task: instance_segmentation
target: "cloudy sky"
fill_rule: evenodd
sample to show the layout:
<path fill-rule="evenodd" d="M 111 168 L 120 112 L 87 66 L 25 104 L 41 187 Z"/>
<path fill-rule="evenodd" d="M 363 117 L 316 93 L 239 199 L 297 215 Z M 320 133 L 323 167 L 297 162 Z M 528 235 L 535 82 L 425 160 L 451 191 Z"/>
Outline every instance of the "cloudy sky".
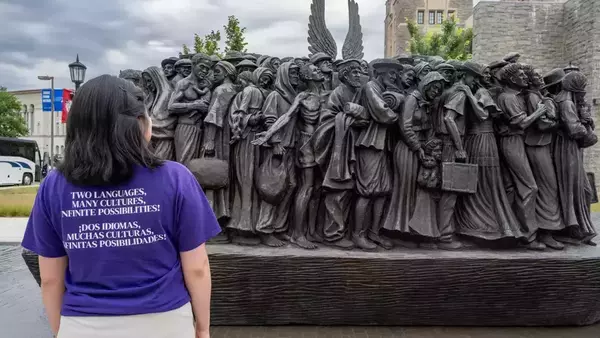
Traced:
<path fill-rule="evenodd" d="M 1 0 L 0 6 L 0 85 L 12 90 L 41 88 L 50 86 L 36 79 L 38 75 L 55 75 L 57 88 L 73 86 L 69 79 L 68 63 L 73 62 L 78 52 L 81 60 L 88 68 L 87 79 L 106 73 L 118 74 L 119 70 L 129 68 L 142 69 L 151 65 L 158 65 L 163 58 L 177 55 L 183 43 L 193 44 L 193 33 L 205 34 L 213 29 L 222 29 L 229 15 L 235 15 L 247 29 L 248 51 L 282 57 L 307 54 L 306 32 L 311 0 L 59 0 Z M 365 59 L 381 57 L 384 49 L 384 28 L 385 0 L 358 0 L 364 37 Z M 348 25 L 347 0 L 326 0 L 326 16 L 327 24 L 341 49 Z"/>

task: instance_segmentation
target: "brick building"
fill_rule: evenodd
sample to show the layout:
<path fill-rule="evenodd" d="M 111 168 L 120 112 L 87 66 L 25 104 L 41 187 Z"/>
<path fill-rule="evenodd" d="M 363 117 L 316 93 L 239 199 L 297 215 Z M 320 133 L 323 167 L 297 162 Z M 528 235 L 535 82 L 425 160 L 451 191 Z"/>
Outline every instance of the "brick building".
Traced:
<path fill-rule="evenodd" d="M 410 39 L 410 35 L 407 28 L 406 18 L 413 19 L 425 31 L 439 29 L 443 19 L 453 16 L 458 19 L 459 24 L 469 26 L 471 25 L 471 21 L 473 5 L 473 0 L 386 0 L 386 7 L 385 30 L 385 47 L 384 56 L 389 57 L 399 54 L 405 53 Z"/>
<path fill-rule="evenodd" d="M 522 56 L 520 61 L 534 65 L 543 73 L 558 67 L 565 67 L 571 62 L 581 70 L 588 78 L 588 101 L 593 104 L 596 121 L 600 104 L 600 0 L 552 0 L 490 1 L 482 0 L 474 7 L 473 20 L 474 39 L 473 44 L 473 59 L 486 63 L 499 59 L 509 51 L 519 52 Z M 600 145 L 587 149 L 585 158 L 588 171 L 595 173 L 596 177 L 600 177 Z M 600 126 L 595 131 L 600 131 Z M 596 178 L 596 184 L 600 183 Z"/>

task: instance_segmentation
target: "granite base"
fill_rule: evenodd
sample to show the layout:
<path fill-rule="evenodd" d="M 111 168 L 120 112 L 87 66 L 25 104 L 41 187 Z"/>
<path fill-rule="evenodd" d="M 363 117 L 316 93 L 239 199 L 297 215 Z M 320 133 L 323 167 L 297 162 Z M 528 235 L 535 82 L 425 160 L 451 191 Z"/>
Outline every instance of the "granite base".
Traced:
<path fill-rule="evenodd" d="M 353 325 L 442 326 L 541 326 L 590 325 L 600 321 L 600 248 L 587 246 L 571 247 L 561 252 L 495 251 L 464 251 L 458 252 L 411 250 L 396 250 L 381 252 L 342 251 L 330 248 L 309 251 L 292 248 L 243 247 L 232 245 L 208 245 L 213 283 L 211 319 L 213 325 Z"/>

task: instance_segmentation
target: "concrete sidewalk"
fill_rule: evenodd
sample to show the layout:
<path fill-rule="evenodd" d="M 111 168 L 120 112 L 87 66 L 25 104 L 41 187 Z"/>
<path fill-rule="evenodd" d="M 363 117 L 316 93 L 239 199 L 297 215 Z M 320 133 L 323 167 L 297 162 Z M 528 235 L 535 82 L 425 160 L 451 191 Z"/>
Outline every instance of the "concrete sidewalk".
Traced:
<path fill-rule="evenodd" d="M 0 243 L 16 243 L 20 244 L 23 238 L 27 224 L 28 218 L 26 217 L 0 217 Z"/>

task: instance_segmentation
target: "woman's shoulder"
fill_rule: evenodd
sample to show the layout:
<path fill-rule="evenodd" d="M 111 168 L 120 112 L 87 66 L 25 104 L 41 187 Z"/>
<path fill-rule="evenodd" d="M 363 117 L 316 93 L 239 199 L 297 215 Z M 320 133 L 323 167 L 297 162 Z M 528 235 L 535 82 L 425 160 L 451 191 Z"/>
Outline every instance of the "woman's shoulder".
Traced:
<path fill-rule="evenodd" d="M 192 176 L 190 170 L 184 165 L 178 162 L 172 161 L 164 161 L 162 165 L 152 171 L 160 175 L 164 175 L 175 178 L 186 177 Z"/>

